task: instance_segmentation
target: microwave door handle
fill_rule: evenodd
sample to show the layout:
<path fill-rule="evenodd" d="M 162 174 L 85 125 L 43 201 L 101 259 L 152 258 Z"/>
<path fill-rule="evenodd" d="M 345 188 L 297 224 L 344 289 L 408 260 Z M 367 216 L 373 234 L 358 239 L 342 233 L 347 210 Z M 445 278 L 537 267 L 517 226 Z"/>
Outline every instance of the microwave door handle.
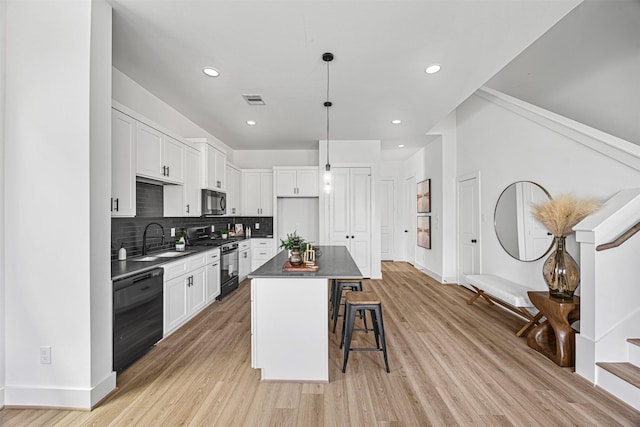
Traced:
<path fill-rule="evenodd" d="M 225 197 L 221 197 L 220 200 L 220 207 L 222 212 L 224 212 L 226 209 L 226 199 Z"/>

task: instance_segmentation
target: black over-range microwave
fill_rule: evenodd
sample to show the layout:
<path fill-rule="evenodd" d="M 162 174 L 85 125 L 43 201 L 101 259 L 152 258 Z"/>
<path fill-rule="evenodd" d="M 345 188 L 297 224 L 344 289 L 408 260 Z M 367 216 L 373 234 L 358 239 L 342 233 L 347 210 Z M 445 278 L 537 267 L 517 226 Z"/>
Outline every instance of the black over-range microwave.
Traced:
<path fill-rule="evenodd" d="M 202 191 L 202 216 L 207 216 L 222 215 L 226 214 L 226 193 L 212 190 L 204 189 Z"/>

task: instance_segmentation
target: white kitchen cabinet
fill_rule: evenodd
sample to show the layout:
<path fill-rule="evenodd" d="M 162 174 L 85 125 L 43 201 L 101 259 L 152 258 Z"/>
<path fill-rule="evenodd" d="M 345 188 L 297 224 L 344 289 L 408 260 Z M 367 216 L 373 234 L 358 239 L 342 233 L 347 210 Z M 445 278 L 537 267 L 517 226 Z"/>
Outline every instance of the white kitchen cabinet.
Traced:
<path fill-rule="evenodd" d="M 276 177 L 276 185 L 275 192 L 277 197 L 318 197 L 318 167 L 284 168 L 274 168 L 274 172 Z"/>
<path fill-rule="evenodd" d="M 274 244 L 275 240 L 272 238 L 253 238 L 250 240 L 251 244 L 251 271 L 254 271 L 275 256 L 275 249 Z"/>
<path fill-rule="evenodd" d="M 240 215 L 241 187 L 241 171 L 231 164 L 227 163 L 226 170 L 226 179 L 227 185 L 226 192 L 227 210 L 227 215 Z"/>
<path fill-rule="evenodd" d="M 239 242 L 239 280 L 240 282 L 245 279 L 252 270 L 251 267 L 251 241 L 247 239 Z"/>
<path fill-rule="evenodd" d="M 112 159 L 111 163 L 112 169 L 111 180 L 112 178 L 111 191 L 111 217 L 134 217 L 136 214 L 136 184 L 135 180 L 136 164 L 136 129 L 137 121 L 131 117 L 117 110 L 112 109 L 112 148 L 111 153 Z"/>
<path fill-rule="evenodd" d="M 242 170 L 242 187 L 243 207 L 242 211 L 244 216 L 273 216 L 273 172 L 270 170 Z"/>
<path fill-rule="evenodd" d="M 163 265 L 164 271 L 164 336 L 168 335 L 200 311 L 206 304 L 206 253 L 199 254 L 186 257 L 174 262 Z"/>
<path fill-rule="evenodd" d="M 332 168 L 333 186 L 330 196 L 329 228 L 331 245 L 343 245 L 347 247 L 364 277 L 370 277 L 371 273 L 371 183 L 370 168 Z"/>
<path fill-rule="evenodd" d="M 188 138 L 187 140 L 199 149 L 201 153 L 201 170 L 202 188 L 213 190 L 222 191 L 226 190 L 227 183 L 226 180 L 226 153 L 222 150 L 212 144 L 210 140 L 206 138 Z"/>
<path fill-rule="evenodd" d="M 206 302 L 208 304 L 214 301 L 216 297 L 220 295 L 221 288 L 220 279 L 220 249 L 218 248 L 206 253 L 207 260 L 206 275 Z"/>
<path fill-rule="evenodd" d="M 190 147 L 185 147 L 184 168 L 185 172 L 183 185 L 167 185 L 163 186 L 164 198 L 164 217 L 184 217 L 188 216 L 197 217 L 201 216 L 201 169 L 200 152 Z"/>
<path fill-rule="evenodd" d="M 136 174 L 140 176 L 165 182 L 178 183 L 183 183 L 184 179 L 184 172 L 183 165 L 185 148 L 184 144 L 141 122 L 137 122 L 136 155 Z"/>

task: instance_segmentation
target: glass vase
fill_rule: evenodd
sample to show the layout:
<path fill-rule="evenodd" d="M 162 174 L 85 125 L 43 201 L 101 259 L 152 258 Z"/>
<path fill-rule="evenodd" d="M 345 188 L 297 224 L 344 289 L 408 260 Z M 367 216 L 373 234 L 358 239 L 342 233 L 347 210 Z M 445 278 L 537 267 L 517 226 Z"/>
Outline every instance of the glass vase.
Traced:
<path fill-rule="evenodd" d="M 549 288 L 550 296 L 554 298 L 565 300 L 573 298 L 574 293 L 580 282 L 579 268 L 576 262 L 566 250 L 565 245 L 565 236 L 555 237 L 555 241 L 556 249 L 545 262 L 543 266 L 543 276 Z"/>

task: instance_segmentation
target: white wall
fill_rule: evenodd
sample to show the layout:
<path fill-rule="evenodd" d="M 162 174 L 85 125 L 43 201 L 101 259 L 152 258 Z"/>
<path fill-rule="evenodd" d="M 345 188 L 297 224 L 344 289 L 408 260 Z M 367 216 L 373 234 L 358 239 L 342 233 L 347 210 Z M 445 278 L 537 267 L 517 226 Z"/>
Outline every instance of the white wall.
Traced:
<path fill-rule="evenodd" d="M 234 150 L 234 164 L 240 168 L 247 169 L 255 169 L 270 168 L 274 166 L 318 166 L 318 150 Z"/>
<path fill-rule="evenodd" d="M 112 90 L 111 86 L 112 34 L 112 8 L 104 1 L 93 1 L 91 11 L 90 82 L 90 150 L 89 156 L 90 178 L 90 284 L 91 326 L 90 330 L 91 348 L 91 388 L 90 407 L 94 406 L 109 392 L 115 388 L 115 375 L 112 371 L 112 296 L 110 255 L 111 227 L 110 207 L 111 187 L 111 104 Z"/>
<path fill-rule="evenodd" d="M 498 198 L 503 189 L 513 182 L 521 180 L 529 180 L 539 183 L 553 195 L 570 192 L 579 197 L 593 197 L 608 198 L 621 189 L 637 186 L 640 181 L 640 171 L 632 165 L 634 156 L 627 156 L 632 160 L 618 161 L 613 151 L 605 156 L 579 142 L 590 131 L 585 127 L 573 126 L 580 131 L 564 130 L 566 126 L 556 123 L 548 124 L 542 117 L 534 114 L 528 117 L 524 110 L 509 107 L 509 102 L 501 103 L 479 92 L 472 96 L 457 109 L 457 174 L 462 175 L 480 171 L 482 175 L 480 194 L 481 233 L 480 246 L 482 255 L 480 272 L 496 274 L 511 280 L 545 288 L 541 273 L 543 260 L 531 262 L 520 262 L 510 257 L 499 244 L 493 226 L 493 211 Z M 580 259 L 574 236 L 569 236 L 569 251 L 576 260 Z M 618 140 L 620 146 L 635 147 L 632 143 Z M 589 137 L 595 148 L 602 144 Z"/>
<path fill-rule="evenodd" d="M 0 273 L 0 305 L 0 408 L 4 407 L 5 371 L 6 364 L 5 359 L 5 274 L 5 239 L 4 226 L 5 222 L 4 213 L 4 186 L 5 158 L 4 154 L 5 140 L 5 71 L 6 63 L 5 59 L 6 51 L 6 2 L 2 1 L 0 4 L 0 243 Z"/>
<path fill-rule="evenodd" d="M 93 373 L 92 351 L 104 351 L 108 343 L 91 343 L 92 330 L 98 339 L 110 333 L 111 316 L 106 318 L 104 309 L 92 316 L 92 303 L 108 304 L 108 300 L 93 301 L 92 291 L 100 287 L 109 289 L 109 270 L 95 258 L 105 256 L 104 263 L 109 261 L 102 248 L 109 248 L 108 232 L 96 232 L 96 227 L 103 227 L 109 215 L 104 187 L 92 181 L 110 179 L 100 174 L 108 165 L 92 173 L 91 159 L 103 154 L 108 148 L 93 146 L 91 131 L 99 132 L 107 128 L 111 115 L 90 115 L 91 105 L 107 112 L 110 105 L 104 98 L 105 90 L 91 86 L 90 77 L 98 78 L 97 84 L 103 84 L 108 71 L 91 72 L 91 66 L 110 61 L 103 52 L 92 65 L 90 55 L 92 32 L 92 9 L 95 2 L 34 2 L 8 1 L 7 7 L 6 98 L 6 141 L 12 141 L 5 146 L 5 325 L 6 377 L 5 404 L 88 408 L 95 397 L 92 389 L 100 379 L 109 377 L 100 355 L 95 356 L 96 369 Z M 106 5 L 97 3 L 94 23 L 100 26 L 93 34 L 97 39 L 94 47 L 104 48 L 110 36 Z M 40 346 L 52 346 L 51 364 L 39 364 Z M 103 198 L 103 214 L 91 215 L 98 203 L 91 195 L 92 188 L 97 190 L 96 198 Z M 108 145 L 108 136 L 96 139 L 95 144 Z M 47 65 L 47 72 L 42 72 L 42 64 Z"/>

